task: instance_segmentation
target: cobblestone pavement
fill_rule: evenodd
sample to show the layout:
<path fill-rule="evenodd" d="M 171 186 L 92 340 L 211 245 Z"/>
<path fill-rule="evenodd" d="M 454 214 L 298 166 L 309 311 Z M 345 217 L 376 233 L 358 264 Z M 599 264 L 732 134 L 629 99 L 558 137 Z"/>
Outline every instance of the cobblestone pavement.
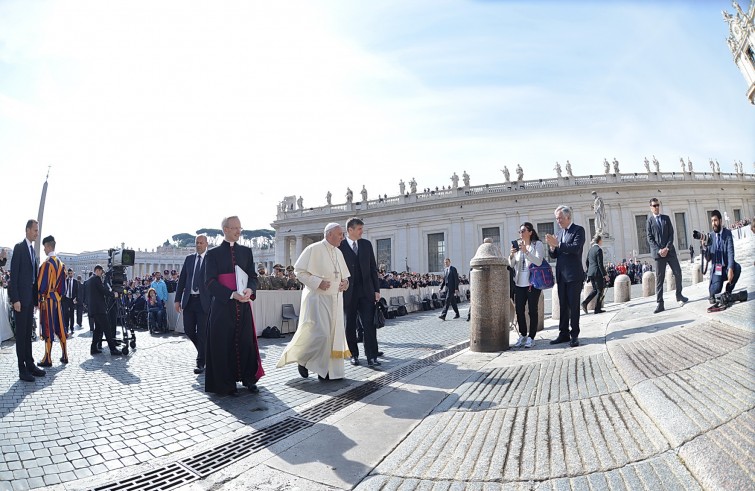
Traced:
<path fill-rule="evenodd" d="M 219 397 L 207 394 L 203 390 L 204 375 L 194 375 L 193 370 L 196 353 L 190 341 L 182 335 L 151 335 L 145 331 L 137 331 L 137 347 L 126 357 L 113 357 L 106 352 L 94 357 L 89 354 L 91 332 L 83 328 L 68 340 L 69 365 L 59 364 L 59 346 L 53 346 L 54 366 L 33 383 L 19 381 L 14 343 L 6 341 L 0 350 L 0 490 L 18 490 L 43 487 L 94 476 L 106 478 L 109 472 L 125 469 L 135 473 L 141 464 L 149 466 L 189 453 L 193 447 L 224 438 L 271 416 L 359 384 L 376 375 L 376 371 L 365 366 L 346 366 L 346 380 L 322 384 L 313 376 L 308 380 L 301 379 L 293 365 L 280 369 L 273 368 L 290 336 L 275 340 L 259 338 L 261 354 L 267 374 L 260 382 L 261 394 L 253 395 L 245 392 L 239 397 Z M 459 320 L 440 323 L 436 311 L 391 320 L 379 333 L 380 349 L 385 352 L 381 371 L 388 371 L 468 339 L 468 323 Z M 44 344 L 39 340 L 32 344 L 35 360 L 43 358 Z"/>
<path fill-rule="evenodd" d="M 547 344 L 558 332 L 550 318 L 532 349 L 489 354 L 466 351 L 470 325 L 462 319 L 439 322 L 437 310 L 389 321 L 378 337 L 386 356 L 381 370 L 347 365 L 345 380 L 326 383 L 301 379 L 293 366 L 272 368 L 289 338 L 259 341 L 266 370 L 259 395 L 216 397 L 203 393 L 203 376 L 193 375 L 194 346 L 182 336 L 138 333 L 137 349 L 128 357 L 88 356 L 89 331 L 78 331 L 69 345 L 71 364 L 55 366 L 34 383 L 19 382 L 13 345 L 0 348 L 0 450 L 0 489 L 98 489 L 275 490 L 304 489 L 752 489 L 755 485 L 752 451 L 755 438 L 755 373 L 753 358 L 755 302 L 740 303 L 724 312 L 707 314 L 706 283 L 685 288 L 692 301 L 683 307 L 676 306 L 667 293 L 667 312 L 653 316 L 654 298 L 637 298 L 626 304 L 607 304 L 607 314 L 582 316 L 582 347 L 571 349 Z M 740 286 L 755 287 L 755 269 L 744 268 Z M 40 359 L 44 346 L 34 342 L 35 358 Z"/>

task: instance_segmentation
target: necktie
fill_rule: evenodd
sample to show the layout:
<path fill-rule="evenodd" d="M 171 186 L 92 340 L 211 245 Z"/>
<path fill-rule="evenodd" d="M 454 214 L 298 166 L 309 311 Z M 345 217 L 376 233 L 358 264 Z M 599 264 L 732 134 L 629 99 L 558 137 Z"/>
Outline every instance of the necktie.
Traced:
<path fill-rule="evenodd" d="M 34 249 L 33 245 L 29 244 L 31 245 L 29 247 L 30 251 L 32 266 L 35 267 L 36 267 L 36 261 Z"/>
<path fill-rule="evenodd" d="M 193 275 L 192 288 L 193 291 L 199 291 L 199 278 L 200 274 L 199 274 L 201 266 L 201 262 L 202 258 L 198 254 Z"/>
<path fill-rule="evenodd" d="M 660 232 L 663 233 L 663 226 L 662 221 L 660 215 L 656 217 Z"/>
<path fill-rule="evenodd" d="M 352 247 L 355 254 L 358 254 L 358 248 L 357 241 L 354 241 L 353 243 L 353 247 Z"/>
<path fill-rule="evenodd" d="M 70 279 L 68 280 L 67 297 L 70 298 L 72 297 L 72 279 Z"/>

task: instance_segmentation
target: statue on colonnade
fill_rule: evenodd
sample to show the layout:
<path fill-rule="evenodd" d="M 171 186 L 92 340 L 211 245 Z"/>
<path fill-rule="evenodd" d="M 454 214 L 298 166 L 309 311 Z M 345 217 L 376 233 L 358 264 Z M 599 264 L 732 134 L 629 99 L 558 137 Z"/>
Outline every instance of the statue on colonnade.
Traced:
<path fill-rule="evenodd" d="M 402 195 L 406 194 L 405 193 L 405 184 L 402 178 L 399 183 L 400 193 Z"/>
<path fill-rule="evenodd" d="M 650 165 L 649 161 L 646 156 L 644 160 L 644 165 L 647 173 L 650 173 Z"/>
<path fill-rule="evenodd" d="M 600 235 L 607 234 L 606 212 L 604 204 L 602 198 L 599 197 L 596 191 L 591 191 L 594 198 L 593 206 L 595 217 L 595 224 L 596 234 Z"/>
<path fill-rule="evenodd" d="M 329 190 L 326 195 L 326 199 L 327 205 L 331 205 L 332 203 L 332 194 Z"/>
<path fill-rule="evenodd" d="M 451 179 L 452 183 L 452 189 L 457 189 L 458 187 L 459 178 L 455 171 L 450 179 Z"/>
<path fill-rule="evenodd" d="M 466 170 L 463 173 L 462 178 L 465 187 L 469 187 L 470 185 L 470 177 Z"/>
<path fill-rule="evenodd" d="M 523 181 L 523 170 L 520 164 L 517 164 L 516 172 L 517 174 L 517 179 L 519 182 Z"/>
<path fill-rule="evenodd" d="M 353 191 L 349 188 L 351 187 L 347 187 L 346 198 L 346 202 L 348 203 L 352 203 L 353 201 Z"/>
<path fill-rule="evenodd" d="M 416 194 L 417 192 L 417 183 L 414 177 L 413 177 L 409 183 L 410 187 L 410 191 L 412 194 Z"/>
<path fill-rule="evenodd" d="M 562 170 L 560 165 L 557 161 L 554 169 L 555 170 L 557 174 L 557 178 L 561 179 L 562 177 Z"/>
<path fill-rule="evenodd" d="M 504 168 L 500 171 L 504 174 L 505 182 L 508 183 L 510 182 L 510 173 L 506 165 Z"/>
<path fill-rule="evenodd" d="M 568 159 L 566 162 L 565 170 L 566 168 L 567 175 L 569 178 L 573 178 L 572 167 Z"/>

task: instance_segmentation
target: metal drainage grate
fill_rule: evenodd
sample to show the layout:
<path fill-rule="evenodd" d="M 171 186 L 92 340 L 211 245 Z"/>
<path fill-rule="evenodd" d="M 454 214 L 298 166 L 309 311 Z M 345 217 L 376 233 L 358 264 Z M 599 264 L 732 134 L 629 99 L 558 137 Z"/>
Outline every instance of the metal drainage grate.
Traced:
<path fill-rule="evenodd" d="M 198 479 L 198 476 L 179 464 L 180 463 L 173 463 L 168 466 L 150 471 L 138 476 L 136 476 L 95 488 L 94 491 L 125 491 L 164 490 L 169 490 L 177 488 Z"/>
<path fill-rule="evenodd" d="M 195 456 L 183 460 L 182 463 L 203 478 L 232 463 L 273 444 L 287 437 L 296 432 L 314 425 L 312 422 L 294 417 L 290 417 L 269 426 L 240 437 L 226 444 L 214 448 Z"/>
<path fill-rule="evenodd" d="M 99 487 L 93 491 L 151 491 L 170 490 L 200 478 L 204 478 L 233 463 L 275 443 L 303 429 L 311 427 L 317 422 L 329 416 L 404 377 L 468 347 L 470 342 L 465 342 L 399 368 L 376 379 L 368 381 L 303 411 L 297 417 L 290 417 L 189 458 L 143 474 Z"/>

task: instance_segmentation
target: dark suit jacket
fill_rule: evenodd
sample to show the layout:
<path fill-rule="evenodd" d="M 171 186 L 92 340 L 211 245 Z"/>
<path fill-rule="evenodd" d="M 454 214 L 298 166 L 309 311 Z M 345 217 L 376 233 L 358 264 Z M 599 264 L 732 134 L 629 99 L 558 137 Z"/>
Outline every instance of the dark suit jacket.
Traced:
<path fill-rule="evenodd" d="M 651 250 L 651 256 L 656 260 L 660 258 L 658 250 L 668 247 L 669 251 L 666 257 L 676 255 L 675 248 L 673 244 L 674 236 L 674 230 L 669 216 L 660 213 L 660 219 L 663 225 L 663 232 L 660 228 L 654 215 L 651 213 L 648 217 L 646 224 L 647 239 Z"/>
<path fill-rule="evenodd" d="M 190 299 L 196 262 L 197 253 L 188 255 L 185 259 L 176 288 L 175 302 L 180 302 L 182 308 L 186 308 Z M 205 257 L 201 264 L 199 272 L 199 291 L 202 308 L 205 313 L 209 313 L 211 297 L 205 283 L 205 278 L 206 252 Z"/>
<path fill-rule="evenodd" d="M 374 293 L 380 292 L 380 285 L 375 257 L 371 241 L 364 239 L 357 240 L 358 248 L 358 258 L 345 238 L 339 246 L 349 270 L 350 276 L 349 280 L 350 286 L 344 293 L 344 305 L 348 304 L 352 299 L 355 292 L 359 290 L 363 296 L 374 299 Z"/>
<path fill-rule="evenodd" d="M 707 260 L 713 262 L 713 264 L 722 264 L 726 268 L 723 272 L 724 276 L 727 274 L 728 269 L 734 269 L 735 257 L 732 231 L 726 228 L 722 228 L 720 235 L 721 241 L 718 245 L 715 233 L 709 234 L 708 246 L 704 248 L 702 252 Z"/>
<path fill-rule="evenodd" d="M 35 257 L 33 266 L 31 255 L 25 239 L 19 243 L 15 245 L 11 261 L 11 274 L 8 288 L 11 304 L 20 301 L 22 308 L 26 308 L 38 305 L 38 293 L 37 278 L 39 265 Z"/>
<path fill-rule="evenodd" d="M 85 282 L 85 287 L 87 290 L 87 305 L 89 314 L 106 314 L 107 312 L 105 302 L 106 289 L 101 279 L 97 275 L 93 275 Z"/>
<path fill-rule="evenodd" d="M 80 292 L 79 291 L 79 285 L 77 280 L 74 277 L 72 280 L 73 285 L 72 286 L 72 300 L 75 300 L 80 303 L 81 299 L 79 297 Z M 63 281 L 63 296 L 67 295 L 67 290 L 69 278 L 68 280 L 67 276 Z"/>
<path fill-rule="evenodd" d="M 448 273 L 444 273 L 444 278 L 440 286 L 441 292 L 446 288 L 449 294 L 453 294 L 459 287 L 459 278 L 457 270 L 452 264 L 448 269 Z"/>
<path fill-rule="evenodd" d="M 605 277 L 607 273 L 606 272 L 603 261 L 603 253 L 601 248 L 595 243 L 588 252 L 587 261 L 586 259 L 587 273 L 587 277 Z"/>
<path fill-rule="evenodd" d="M 582 265 L 582 254 L 585 241 L 585 229 L 581 226 L 572 223 L 568 229 L 560 229 L 556 235 L 559 245 L 553 252 L 548 245 L 549 256 L 557 259 L 556 266 L 556 281 L 569 282 L 579 281 L 580 282 L 584 281 L 585 274 Z"/>

